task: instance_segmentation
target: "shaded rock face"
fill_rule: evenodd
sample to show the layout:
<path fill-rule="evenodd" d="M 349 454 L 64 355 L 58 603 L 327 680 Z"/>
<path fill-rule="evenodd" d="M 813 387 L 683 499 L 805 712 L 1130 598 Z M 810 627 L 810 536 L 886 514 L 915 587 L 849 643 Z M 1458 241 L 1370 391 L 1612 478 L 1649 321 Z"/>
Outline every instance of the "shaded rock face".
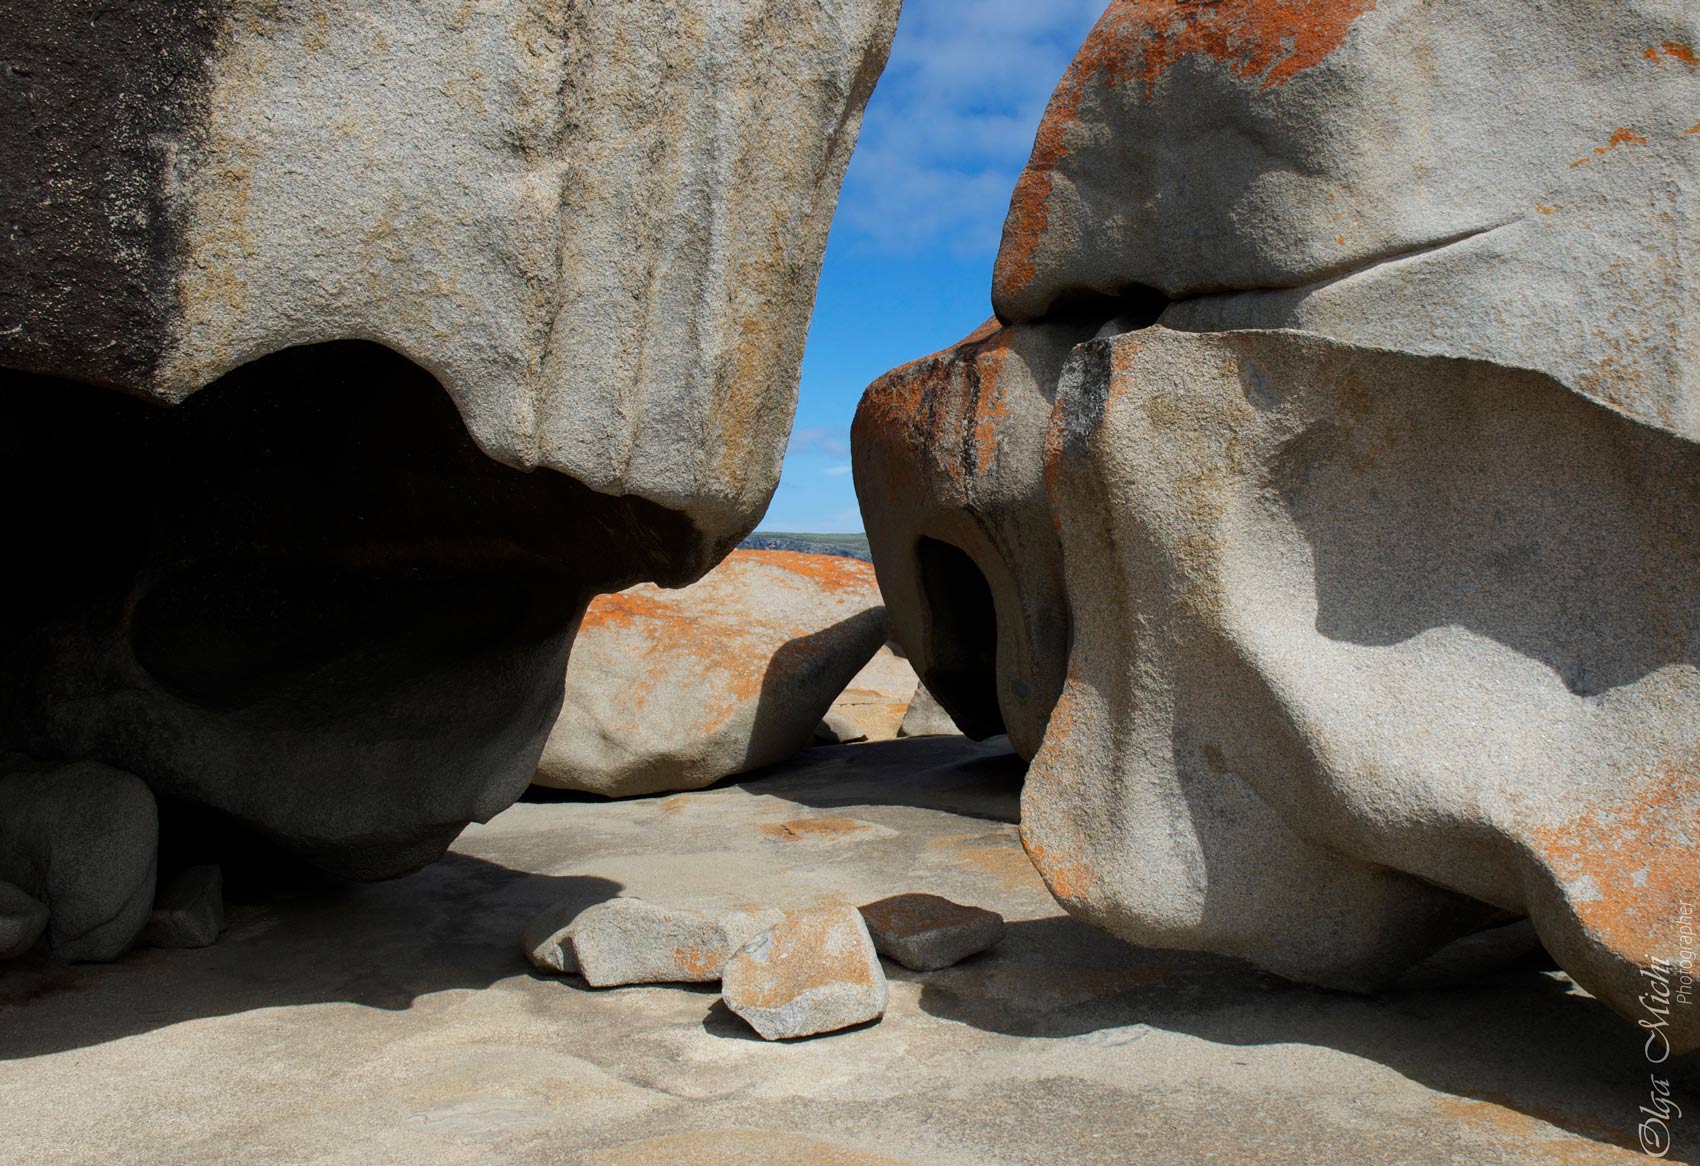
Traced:
<path fill-rule="evenodd" d="M 575 643 L 559 714 L 537 770 L 537 784 L 617 796 L 703 788 L 725 778 L 783 760 L 809 744 L 824 714 L 886 641 L 886 619 L 871 566 L 854 559 L 776 551 L 737 551 L 698 583 L 673 593 L 646 584 L 592 601 Z"/>
<path fill-rule="evenodd" d="M 1460 933 L 1522 914 L 1575 980 L 1679 1050 L 1700 1045 L 1700 1011 L 1667 1002 L 1687 904 L 1700 900 L 1700 551 L 1700 390 L 1692 351 L 1697 286 L 1682 263 L 1700 207 L 1698 19 L 1665 6 L 1544 5 L 1538 14 L 1467 2 L 1440 23 L 1416 3 L 1268 4 L 1249 0 L 1212 5 L 1112 4 L 1057 91 L 1013 200 L 993 288 L 1001 324 L 873 386 L 858 417 L 857 482 L 896 633 L 916 657 L 978 656 L 1016 741 L 1016 687 L 1049 677 L 1031 711 L 1042 735 L 1023 796 L 1023 841 L 1054 894 L 1073 912 L 1140 944 L 1219 951 L 1313 984 L 1374 989 Z M 1018 409 L 987 408 L 987 354 L 1060 329 L 1073 330 Z M 917 587 L 928 523 L 974 564 L 977 586 Z M 1483 45 L 1539 46 L 1529 72 L 1492 67 Z M 978 501 L 1010 487 L 1020 450 L 1028 507 L 999 511 Z M 1040 611 L 1064 621 L 1063 647 L 1026 648 Z M 938 647 L 942 634 L 990 606 L 973 637 Z M 961 697 L 922 673 L 959 722 Z M 909 517 L 904 488 L 927 500 Z"/>
<path fill-rule="evenodd" d="M 754 526 L 777 481 L 816 276 L 839 183 L 896 22 L 897 0 L 832 6 L 714 0 L 682 5 L 426 2 L 315 5 L 159 0 L 114 8 L 77 1 L 10 12 L 1 98 L 0 455 L 15 559 L 29 564 L 0 620 L 0 750 L 25 764 L 99 762 L 139 778 L 156 802 L 172 868 L 264 850 L 342 877 L 392 877 L 434 859 L 465 824 L 504 809 L 527 785 L 555 715 L 571 637 L 589 596 L 647 579 L 680 586 L 700 576 Z"/>

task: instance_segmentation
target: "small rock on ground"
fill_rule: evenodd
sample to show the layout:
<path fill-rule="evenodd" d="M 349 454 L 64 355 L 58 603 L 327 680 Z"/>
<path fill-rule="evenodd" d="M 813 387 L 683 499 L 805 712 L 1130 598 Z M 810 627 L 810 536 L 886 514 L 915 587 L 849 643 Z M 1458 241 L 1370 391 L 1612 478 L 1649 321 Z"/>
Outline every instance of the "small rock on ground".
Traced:
<path fill-rule="evenodd" d="M 960 735 L 961 731 L 949 714 L 924 685 L 918 687 L 910 702 L 897 734 L 901 738 L 930 736 Z"/>
<path fill-rule="evenodd" d="M 702 912 L 658 906 L 635 898 L 619 898 L 589 908 L 571 926 L 569 939 L 578 971 L 592 987 L 610 987 L 630 984 L 717 981 L 736 945 L 723 922 Z"/>
<path fill-rule="evenodd" d="M 215 942 L 223 929 L 225 919 L 221 869 L 215 865 L 203 865 L 182 870 L 161 884 L 148 922 L 139 938 L 138 943 L 161 948 L 190 949 L 207 947 Z"/>
<path fill-rule="evenodd" d="M 816 745 L 831 745 L 855 743 L 867 740 L 869 735 L 857 722 L 845 714 L 830 711 L 822 720 L 814 731 L 813 740 Z"/>
<path fill-rule="evenodd" d="M 791 1039 L 835 1031 L 881 1018 L 888 1004 L 888 984 L 860 911 L 847 905 L 786 914 L 782 921 L 745 944 L 725 966 L 722 995 L 728 1007 L 767 1040 Z"/>
<path fill-rule="evenodd" d="M 860 908 L 877 951 L 907 968 L 923 972 L 942 969 L 995 946 L 1005 935 L 1003 916 L 989 910 L 958 904 L 942 897 L 923 893 L 896 895 Z"/>
<path fill-rule="evenodd" d="M 11 883 L 0 882 L 0 960 L 14 959 L 28 952 L 35 944 L 47 926 L 50 916 L 46 906 Z"/>
<path fill-rule="evenodd" d="M 574 973 L 579 971 L 570 940 L 572 926 L 587 908 L 583 902 L 573 899 L 555 905 L 536 916 L 528 925 L 522 936 L 522 947 L 528 959 L 538 970 L 548 974 Z"/>

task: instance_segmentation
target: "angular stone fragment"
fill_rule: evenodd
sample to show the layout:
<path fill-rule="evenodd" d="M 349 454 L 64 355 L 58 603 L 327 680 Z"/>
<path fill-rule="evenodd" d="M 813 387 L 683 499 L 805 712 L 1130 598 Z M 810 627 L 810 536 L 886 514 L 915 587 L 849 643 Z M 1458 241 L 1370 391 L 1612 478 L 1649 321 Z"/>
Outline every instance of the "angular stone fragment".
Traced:
<path fill-rule="evenodd" d="M 45 905 L 12 884 L 0 882 L 0 960 L 14 959 L 29 952 L 49 924 L 49 912 Z"/>
<path fill-rule="evenodd" d="M 147 925 L 137 940 L 140 944 L 163 948 L 190 949 L 205 947 L 215 942 L 224 926 L 223 873 L 217 865 L 204 865 L 183 870 L 164 883 L 159 891 Z"/>
<path fill-rule="evenodd" d="M 863 728 L 849 717 L 839 713 L 829 711 L 817 727 L 812 738 L 815 745 L 834 745 L 861 742 L 869 739 Z"/>
<path fill-rule="evenodd" d="M 735 945 L 722 921 L 701 912 L 650 904 L 636 898 L 619 898 L 589 908 L 572 923 L 568 936 L 576 969 L 593 988 L 633 984 L 717 981 Z"/>
<path fill-rule="evenodd" d="M 856 908 L 846 905 L 787 914 L 782 921 L 743 945 L 725 965 L 722 994 L 729 1009 L 747 1021 L 766 1040 L 777 1040 L 804 1037 L 842 1029 L 881 1018 L 888 1003 L 888 985 L 863 917 Z"/>
<path fill-rule="evenodd" d="M 1005 935 L 1003 916 L 985 909 L 958 904 L 942 897 L 921 892 L 896 895 L 864 906 L 860 909 L 878 953 L 912 970 L 924 972 L 946 968 L 996 945 Z"/>
<path fill-rule="evenodd" d="M 836 714 L 855 724 L 866 739 L 873 742 L 897 738 L 905 711 L 918 685 L 918 679 L 907 659 L 888 642 L 875 654 L 835 700 L 829 715 Z"/>
<path fill-rule="evenodd" d="M 578 633 L 566 674 L 562 707 L 535 776 L 537 784 L 617 796 L 702 788 L 726 777 L 786 759 L 807 746 L 835 698 L 886 640 L 885 616 L 872 566 L 850 558 L 774 551 L 737 551 L 699 582 L 676 592 L 645 585 L 593 600 Z"/>
<path fill-rule="evenodd" d="M 899 738 L 931 736 L 959 735 L 961 731 L 949 714 L 925 686 L 920 686 L 915 693 L 904 715 L 898 734 Z"/>
<path fill-rule="evenodd" d="M 521 944 L 528 959 L 538 970 L 548 974 L 572 973 L 578 970 L 570 941 L 572 924 L 588 909 L 582 902 L 572 899 L 547 909 L 532 919 L 522 935 Z"/>

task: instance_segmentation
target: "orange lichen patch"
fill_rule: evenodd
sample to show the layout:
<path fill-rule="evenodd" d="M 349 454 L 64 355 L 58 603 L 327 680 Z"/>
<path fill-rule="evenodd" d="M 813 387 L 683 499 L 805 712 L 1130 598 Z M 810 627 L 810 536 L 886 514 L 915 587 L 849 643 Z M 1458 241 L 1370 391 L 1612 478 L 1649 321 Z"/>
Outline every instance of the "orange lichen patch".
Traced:
<path fill-rule="evenodd" d="M 1338 50 L 1356 20 L 1376 7 L 1376 0 L 1222 0 L 1207 4 L 1181 4 L 1171 0 L 1116 0 L 1094 28 L 1055 93 L 1039 129 L 1030 160 L 1015 188 L 993 283 L 998 298 L 1011 297 L 1035 278 L 1038 249 L 1048 228 L 1055 170 L 1069 154 L 1068 135 L 1078 120 L 1088 88 L 1101 84 L 1115 89 L 1130 79 L 1140 82 L 1146 101 L 1153 97 L 1160 78 L 1182 58 L 1202 54 L 1228 65 L 1237 76 L 1261 80 L 1263 90 L 1281 86 Z"/>
<path fill-rule="evenodd" d="M 1055 897 L 1061 900 L 1080 900 L 1085 898 L 1097 883 L 1096 876 L 1085 862 L 1077 856 L 1054 851 L 1041 844 L 1032 842 L 1025 830 L 1021 833 L 1023 844 L 1029 858 Z"/>
<path fill-rule="evenodd" d="M 1698 755 L 1638 784 L 1636 796 L 1624 803 L 1588 812 L 1559 828 L 1539 828 L 1529 831 L 1532 852 L 1566 888 L 1566 897 L 1579 922 L 1593 938 L 1633 964 L 1650 967 L 1655 960 L 1673 961 L 1679 946 L 1676 933 L 1683 904 L 1700 902 L 1700 866 L 1693 858 L 1700 841 L 1700 759 Z"/>
<path fill-rule="evenodd" d="M 1376 7 L 1376 0 L 1219 0 L 1213 3 L 1176 3 L 1172 0 L 1121 0 L 1104 19 L 1118 18 L 1123 52 L 1138 46 L 1142 65 L 1136 75 L 1150 99 L 1159 80 L 1178 60 L 1201 53 L 1229 66 L 1238 77 L 1261 80 L 1263 89 L 1278 87 L 1332 55 L 1344 42 L 1353 23 Z"/>
<path fill-rule="evenodd" d="M 717 978 L 722 970 L 727 953 L 723 950 L 710 948 L 699 945 L 677 947 L 673 954 L 673 962 L 687 982 L 699 982 Z"/>
<path fill-rule="evenodd" d="M 664 815 L 673 816 L 679 814 L 685 809 L 688 799 L 681 796 L 674 796 L 657 803 L 657 810 Z"/>
<path fill-rule="evenodd" d="M 1697 123 L 1696 125 L 1685 131 L 1684 130 L 1685 135 L 1700 135 L 1700 123 Z"/>
<path fill-rule="evenodd" d="M 1646 145 L 1648 139 L 1627 127 L 1620 127 L 1613 134 L 1606 145 L 1594 149 L 1593 156 L 1608 154 L 1624 145 Z M 1586 164 L 1592 160 L 1592 156 L 1586 156 L 1570 164 L 1572 169 Z"/>
<path fill-rule="evenodd" d="M 768 837 L 782 842 L 817 841 L 833 841 L 874 830 L 874 826 L 869 823 L 849 818 L 812 818 L 794 820 L 777 824 L 767 824 L 759 827 L 760 831 Z"/>
<path fill-rule="evenodd" d="M 1700 60 L 1692 46 L 1679 42 L 1665 41 L 1660 47 L 1665 55 L 1671 57 L 1691 66 L 1700 67 Z M 1650 49 L 1649 54 L 1654 52 Z"/>
<path fill-rule="evenodd" d="M 581 632 L 608 627 L 622 629 L 630 628 L 640 621 L 649 620 L 672 623 L 681 618 L 675 606 L 661 596 L 659 590 L 647 587 L 613 594 L 599 595 L 592 599 L 581 622 Z"/>
<path fill-rule="evenodd" d="M 858 411 L 853 439 L 864 452 L 879 447 L 889 452 L 879 460 L 882 468 L 896 474 L 924 473 L 921 483 L 889 481 L 894 496 L 911 496 L 917 491 L 934 504 L 968 505 L 972 481 L 990 472 L 999 450 L 1001 429 L 1011 416 L 1011 403 L 999 380 L 1011 353 L 1013 334 L 993 321 L 988 322 L 955 347 L 893 370 L 869 388 Z"/>
<path fill-rule="evenodd" d="M 928 842 L 928 852 L 942 855 L 949 864 L 994 878 L 1007 891 L 1042 890 L 1042 884 L 1036 871 L 1023 850 L 1011 840 L 985 834 L 944 835 Z"/>
<path fill-rule="evenodd" d="M 1448 1127 L 1462 1125 L 1487 1131 L 1501 1144 L 1515 1144 L 1528 1159 L 1551 1163 L 1555 1166 L 1593 1166 L 1597 1163 L 1645 1161 L 1641 1154 L 1631 1148 L 1625 1132 L 1594 1122 L 1575 1123 L 1562 1114 L 1521 1112 L 1509 1104 L 1458 1097 L 1443 1097 L 1435 1103 L 1436 1114 Z M 1587 1128 L 1588 1136 L 1578 1136 L 1565 1130 Z"/>
<path fill-rule="evenodd" d="M 1537 203 L 1536 208 L 1539 213 L 1543 215 L 1553 215 L 1560 207 Z"/>
<path fill-rule="evenodd" d="M 835 984 L 872 985 L 881 973 L 877 961 L 869 961 L 865 926 L 856 908 L 848 905 L 789 914 L 767 933 L 771 944 L 760 962 L 764 975 L 744 978 L 735 1003 L 738 1008 L 777 1009 L 810 991 Z"/>
<path fill-rule="evenodd" d="M 772 550 L 746 550 L 733 552 L 728 562 L 754 562 L 770 564 L 807 578 L 833 594 L 864 594 L 877 586 L 874 570 L 871 564 L 843 556 Z"/>
<path fill-rule="evenodd" d="M 961 905 L 935 895 L 920 893 L 909 893 L 889 897 L 861 908 L 861 913 L 873 931 L 901 938 L 911 938 L 944 929 L 977 926 L 991 913 L 979 908 Z"/>

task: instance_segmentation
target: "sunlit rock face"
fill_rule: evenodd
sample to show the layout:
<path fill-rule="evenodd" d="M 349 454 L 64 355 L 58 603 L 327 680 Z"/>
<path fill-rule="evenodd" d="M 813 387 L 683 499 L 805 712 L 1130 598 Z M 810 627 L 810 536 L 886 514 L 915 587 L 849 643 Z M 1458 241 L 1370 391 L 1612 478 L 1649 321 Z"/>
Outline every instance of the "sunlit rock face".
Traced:
<path fill-rule="evenodd" d="M 886 640 L 886 621 L 872 567 L 855 559 L 791 552 L 738 550 L 695 585 L 671 593 L 646 584 L 594 599 L 582 622 L 565 680 L 565 697 L 534 780 L 542 786 L 616 797 L 705 788 L 723 779 L 786 760 L 808 744 L 823 715 Z"/>
<path fill-rule="evenodd" d="M 997 460 L 972 451 L 1026 448 L 1041 410 L 1048 433 L 1025 473 L 1046 511 L 1019 524 L 1035 546 L 1049 530 L 1054 552 L 1001 557 L 1023 609 L 997 608 L 998 641 L 1035 622 L 1035 602 L 1066 625 L 1065 647 L 1033 671 L 1064 676 L 1023 794 L 1023 839 L 1056 896 L 1074 912 L 1133 941 L 1238 955 L 1294 979 L 1372 989 L 1447 941 L 1496 919 L 1527 914 L 1567 973 L 1676 1050 L 1700 1045 L 1700 1011 L 1667 1004 L 1687 904 L 1700 897 L 1700 406 L 1691 251 L 1700 196 L 1700 18 L 1674 5 L 1450 5 L 1228 1 L 1212 4 L 1113 3 L 1057 91 L 1013 200 L 993 292 L 1005 336 L 1096 324 L 1033 389 L 1053 405 L 973 427 L 974 408 L 953 403 L 941 428 L 918 397 L 859 432 L 858 479 L 871 534 L 902 506 L 882 451 L 908 440 L 916 467 L 958 456 L 972 498 Z M 904 590 L 911 564 L 872 540 L 896 629 L 948 627 L 953 594 Z M 902 369 L 870 391 L 864 415 L 908 375 Z M 1000 656 L 999 687 L 1022 675 Z"/>
<path fill-rule="evenodd" d="M 659 5 L 611 0 L 380 0 L 376 4 L 152 1 L 116 6 L 73 1 L 9 11 L 1 92 L 0 431 L 16 589 L 0 621 L 0 760 L 29 778 L 0 788 L 0 810 L 41 824 L 0 857 L 0 877 L 50 901 L 86 892 L 118 914 L 144 904 L 159 835 L 167 864 L 201 859 L 200 850 L 275 850 L 341 877 L 394 876 L 435 858 L 465 824 L 504 809 L 527 785 L 557 711 L 571 635 L 591 595 L 647 579 L 678 586 L 699 577 L 754 526 L 777 481 L 819 264 L 842 175 L 896 24 L 898 0 L 829 5 L 725 0 Z M 63 772 L 89 790 L 134 778 L 157 813 L 129 813 L 123 877 L 67 889 L 49 880 L 58 828 L 43 772 Z"/>

